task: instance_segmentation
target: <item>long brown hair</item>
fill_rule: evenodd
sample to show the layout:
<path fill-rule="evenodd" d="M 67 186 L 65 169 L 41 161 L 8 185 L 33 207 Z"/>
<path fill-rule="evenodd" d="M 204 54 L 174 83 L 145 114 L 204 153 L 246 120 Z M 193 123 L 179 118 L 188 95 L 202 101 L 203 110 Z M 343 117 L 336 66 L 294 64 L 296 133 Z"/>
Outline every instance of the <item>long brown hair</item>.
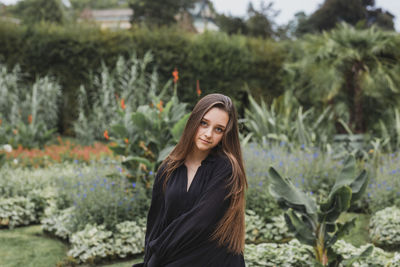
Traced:
<path fill-rule="evenodd" d="M 229 120 L 220 145 L 214 146 L 212 153 L 221 153 L 226 155 L 230 160 L 232 167 L 232 174 L 228 185 L 231 189 L 226 198 L 231 197 L 230 205 L 227 211 L 219 222 L 215 230 L 211 236 L 211 240 L 217 240 L 220 246 L 226 245 L 230 251 L 237 254 L 243 253 L 245 241 L 245 191 L 248 186 L 244 167 L 239 139 L 237 115 L 234 105 L 229 97 L 221 94 L 209 94 L 200 99 L 194 108 L 188 120 L 181 137 L 178 143 L 173 150 L 163 162 L 160 166 L 165 166 L 163 173 L 160 178 L 165 175 L 165 179 L 163 185 L 163 189 L 165 192 L 166 184 L 174 170 L 183 164 L 185 159 L 192 150 L 196 133 L 202 119 L 207 112 L 212 108 L 216 107 L 227 112 L 229 116 Z"/>

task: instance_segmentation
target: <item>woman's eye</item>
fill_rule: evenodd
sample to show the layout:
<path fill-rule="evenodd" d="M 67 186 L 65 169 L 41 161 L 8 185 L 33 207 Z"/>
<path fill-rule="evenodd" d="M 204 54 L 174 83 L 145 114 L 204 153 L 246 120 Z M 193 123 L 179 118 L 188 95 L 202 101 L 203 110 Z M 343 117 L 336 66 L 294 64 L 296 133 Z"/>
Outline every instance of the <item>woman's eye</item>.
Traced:
<path fill-rule="evenodd" d="M 205 121 L 201 121 L 200 124 L 201 125 L 203 126 L 207 126 L 207 123 Z"/>
<path fill-rule="evenodd" d="M 219 133 L 222 133 L 223 131 L 223 129 L 218 127 L 217 129 L 216 127 L 216 131 Z"/>

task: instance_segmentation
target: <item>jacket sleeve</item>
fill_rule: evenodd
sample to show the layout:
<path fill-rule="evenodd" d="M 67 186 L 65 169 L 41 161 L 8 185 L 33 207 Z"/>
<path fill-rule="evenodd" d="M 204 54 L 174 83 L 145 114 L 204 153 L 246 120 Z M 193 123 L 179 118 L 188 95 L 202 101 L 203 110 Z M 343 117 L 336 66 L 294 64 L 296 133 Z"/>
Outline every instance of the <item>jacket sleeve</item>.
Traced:
<path fill-rule="evenodd" d="M 201 242 L 209 238 L 219 219 L 223 216 L 230 201 L 224 197 L 228 194 L 227 184 L 232 173 L 232 168 L 229 160 L 224 158 L 217 162 L 204 193 L 190 210 L 184 213 L 169 224 L 163 232 L 155 239 L 149 242 L 149 247 L 154 261 L 158 265 L 168 261 L 169 259 L 173 259 L 179 256 L 180 252 L 189 248 L 193 248 Z"/>

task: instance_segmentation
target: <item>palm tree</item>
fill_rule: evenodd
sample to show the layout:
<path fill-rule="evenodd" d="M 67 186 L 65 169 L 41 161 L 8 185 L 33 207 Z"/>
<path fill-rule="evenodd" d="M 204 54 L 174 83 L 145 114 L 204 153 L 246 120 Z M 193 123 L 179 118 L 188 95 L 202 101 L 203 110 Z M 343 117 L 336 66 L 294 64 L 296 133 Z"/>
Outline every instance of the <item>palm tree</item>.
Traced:
<path fill-rule="evenodd" d="M 373 112 L 379 112 L 379 108 L 383 108 L 391 104 L 399 103 L 400 89 L 400 35 L 394 32 L 383 31 L 374 27 L 362 30 L 358 30 L 344 23 L 329 32 L 324 32 L 320 35 L 307 35 L 298 42 L 300 48 L 297 60 L 285 66 L 289 74 L 289 80 L 294 87 L 295 95 L 304 103 L 314 105 L 318 103 L 324 106 L 333 105 L 336 114 L 347 122 L 353 132 L 358 133 L 364 133 Z M 365 116 L 368 112 L 369 116 Z"/>

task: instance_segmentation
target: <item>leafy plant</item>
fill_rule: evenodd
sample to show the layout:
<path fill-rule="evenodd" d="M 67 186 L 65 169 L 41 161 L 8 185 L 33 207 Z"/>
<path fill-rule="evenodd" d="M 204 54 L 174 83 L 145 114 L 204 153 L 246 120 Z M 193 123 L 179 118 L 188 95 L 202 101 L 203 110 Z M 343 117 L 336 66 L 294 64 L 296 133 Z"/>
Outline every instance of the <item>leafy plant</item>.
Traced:
<path fill-rule="evenodd" d="M 288 86 L 294 88 L 294 92 L 301 102 L 314 106 L 331 106 L 336 117 L 341 119 L 348 124 L 353 133 L 364 133 L 374 124 L 379 121 L 379 117 L 387 108 L 389 104 L 398 105 L 399 97 L 399 78 L 397 74 L 400 68 L 399 60 L 400 54 L 395 47 L 399 47 L 399 38 L 395 32 L 380 30 L 376 27 L 360 30 L 342 22 L 337 28 L 323 34 L 307 35 L 301 40 L 297 44 L 301 51 L 292 63 L 287 63 L 285 67 L 288 74 Z"/>
<path fill-rule="evenodd" d="M 400 209 L 396 207 L 389 207 L 377 212 L 371 217 L 370 224 L 369 235 L 373 243 L 378 246 L 388 248 L 397 248 L 400 244 L 400 237 L 398 233 L 400 232 Z"/>
<path fill-rule="evenodd" d="M 103 63 L 99 74 L 92 75 L 91 82 L 87 87 L 81 86 L 79 90 L 78 102 L 79 104 L 79 115 L 78 119 L 74 124 L 74 129 L 77 136 L 82 142 L 91 144 L 95 140 L 104 140 L 103 134 L 112 124 L 123 124 L 129 119 L 124 116 L 134 111 L 141 105 L 145 105 L 151 103 L 154 99 L 159 88 L 158 77 L 155 67 L 149 74 L 149 66 L 153 60 L 151 53 L 147 52 L 141 60 L 134 54 L 126 61 L 121 55 L 112 70 Z M 163 92 L 170 86 L 171 82 L 165 85 Z M 160 99 L 163 98 L 163 94 L 156 96 Z M 118 111 L 126 111 L 126 113 L 122 113 Z"/>
<path fill-rule="evenodd" d="M 273 100 L 269 109 L 263 99 L 259 105 L 250 94 L 249 99 L 250 105 L 249 109 L 245 109 L 245 125 L 249 132 L 248 137 L 260 144 L 264 144 L 271 141 L 280 142 L 293 143 L 304 146 L 309 147 L 326 144 L 333 133 L 333 123 L 331 110 L 329 108 L 324 110 L 321 114 L 316 114 L 316 111 L 312 108 L 305 111 L 295 98 L 289 89 L 280 97 Z"/>
<path fill-rule="evenodd" d="M 280 266 L 288 266 L 295 267 L 312 266 L 313 264 L 312 258 L 309 253 L 309 247 L 300 243 L 298 240 L 294 239 L 289 242 L 284 244 L 269 243 L 253 244 L 246 244 L 245 249 L 244 255 L 247 267 L 248 266 L 262 267 L 267 266 L 271 267 Z"/>
<path fill-rule="evenodd" d="M 16 226 L 27 225 L 38 220 L 35 211 L 35 204 L 31 202 L 28 198 L 22 197 L 14 197 L 12 198 L 0 198 L 0 227 L 6 227 L 13 228 Z"/>
<path fill-rule="evenodd" d="M 400 262 L 395 259 L 399 257 L 400 253 L 396 253 L 394 255 L 383 250 L 370 244 L 368 244 L 358 247 L 356 247 L 348 243 L 343 240 L 338 240 L 333 246 L 332 248 L 335 252 L 343 257 L 344 261 L 351 265 L 349 266 L 356 267 L 372 266 L 377 267 L 400 267 Z M 372 248 L 372 253 L 365 253 L 371 250 Z"/>
<path fill-rule="evenodd" d="M 324 266 L 337 266 L 340 261 L 339 257 L 328 258 L 328 255 L 334 254 L 331 249 L 332 245 L 350 229 L 354 224 L 355 218 L 343 224 L 336 222 L 340 214 L 348 210 L 353 202 L 360 199 L 367 186 L 368 178 L 366 171 L 364 170 L 357 176 L 355 176 L 356 166 L 356 162 L 353 156 L 349 156 L 346 160 L 343 168 L 341 172 L 329 194 L 328 198 L 318 205 L 314 199 L 308 196 L 293 185 L 289 179 L 283 179 L 272 166 L 269 170 L 268 175 L 271 182 L 270 187 L 270 192 L 276 199 L 279 205 L 286 211 L 284 216 L 289 229 L 293 232 L 298 240 L 303 243 L 312 246 L 314 250 L 316 261 Z"/>
<path fill-rule="evenodd" d="M 75 207 L 71 207 L 61 210 L 57 210 L 57 209 L 50 214 L 46 214 L 46 217 L 41 220 L 42 230 L 49 233 L 53 234 L 56 236 L 65 240 L 68 240 L 71 235 L 72 235 L 72 231 L 71 226 L 73 225 L 71 220 L 74 215 Z"/>
<path fill-rule="evenodd" d="M 275 216 L 271 218 L 268 222 L 265 222 L 262 217 L 258 216 L 254 211 L 250 210 L 246 210 L 246 243 L 255 243 L 257 244 L 263 242 L 286 242 L 292 238 L 292 234 L 288 230 L 283 215 L 279 216 Z"/>
<path fill-rule="evenodd" d="M 157 168 L 159 163 L 171 152 L 174 146 L 179 140 L 190 114 L 186 112 L 186 104 L 179 102 L 176 92 L 164 107 L 162 101 L 148 105 L 139 106 L 137 110 L 129 115 L 129 121 L 125 124 L 118 124 L 112 125 L 109 139 L 117 143 L 109 148 L 117 154 L 125 157 L 122 163 L 126 166 L 132 175 L 137 178 L 144 175 L 147 177 L 150 172 L 154 173 Z"/>
<path fill-rule="evenodd" d="M 42 78 L 38 78 L 32 86 L 22 84 L 21 80 L 24 75 L 17 66 L 9 73 L 6 67 L 0 65 L 0 120 L 5 124 L 5 128 L 1 134 L 6 137 L 0 137 L 0 139 L 4 139 L 15 148 L 20 144 L 25 147 L 29 148 L 36 147 L 43 147 L 44 144 L 51 139 L 52 135 L 56 130 L 58 115 L 58 104 L 61 88 L 59 84 L 53 79 L 47 76 Z"/>
<path fill-rule="evenodd" d="M 97 262 L 101 259 L 109 258 L 117 256 L 123 258 L 129 255 L 137 254 L 143 252 L 144 248 L 143 247 L 145 235 L 145 231 L 144 220 L 140 220 L 137 222 L 127 221 L 119 223 L 116 227 L 116 232 L 107 231 L 105 225 L 93 225 L 89 224 L 81 231 L 72 234 L 70 240 L 71 244 L 71 248 L 68 252 L 69 255 L 77 259 L 78 262 L 93 263 Z"/>

